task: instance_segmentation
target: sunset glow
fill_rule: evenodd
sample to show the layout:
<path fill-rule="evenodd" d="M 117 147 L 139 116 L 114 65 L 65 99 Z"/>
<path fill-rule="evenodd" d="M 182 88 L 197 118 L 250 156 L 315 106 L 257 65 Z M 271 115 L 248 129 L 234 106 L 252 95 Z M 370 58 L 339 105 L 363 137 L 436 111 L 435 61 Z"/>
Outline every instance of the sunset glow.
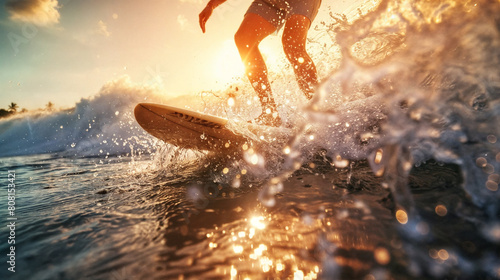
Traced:
<path fill-rule="evenodd" d="M 202 33 L 198 23 L 198 15 L 208 1 L 188 0 L 163 1 L 155 0 L 145 3 L 138 1 L 112 1 L 26 0 L 26 5 L 19 5 L 10 0 L 0 5 L 0 36 L 5 39 L 0 40 L 0 93 L 0 107 L 16 102 L 20 108 L 33 109 L 42 108 L 51 101 L 56 109 L 73 107 L 80 99 L 95 96 L 106 83 L 126 78 L 134 84 L 152 86 L 158 89 L 158 93 L 166 98 L 184 95 L 196 95 L 203 91 L 224 90 L 236 79 L 245 75 L 233 37 L 244 16 L 249 2 L 229 1 L 215 10 L 206 27 L 206 33 Z M 260 47 L 270 72 L 282 71 L 285 60 L 281 45 L 281 33 L 275 33 L 264 40 Z M 322 17 L 328 17 L 327 3 L 315 22 L 320 22 Z M 341 11 L 344 7 L 335 7 Z"/>

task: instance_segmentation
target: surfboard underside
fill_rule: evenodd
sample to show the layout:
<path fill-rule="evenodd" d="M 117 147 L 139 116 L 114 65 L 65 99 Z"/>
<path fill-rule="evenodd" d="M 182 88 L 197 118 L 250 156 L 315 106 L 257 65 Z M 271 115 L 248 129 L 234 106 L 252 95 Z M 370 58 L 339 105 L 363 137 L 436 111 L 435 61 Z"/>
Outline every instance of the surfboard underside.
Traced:
<path fill-rule="evenodd" d="M 233 149 L 245 143 L 247 139 L 233 132 L 226 127 L 227 119 L 209 115 L 202 114 L 197 112 L 171 106 L 151 103 L 139 103 L 134 110 L 135 117 L 140 126 L 149 133 L 159 139 L 179 147 L 200 150 L 216 151 L 219 149 Z"/>

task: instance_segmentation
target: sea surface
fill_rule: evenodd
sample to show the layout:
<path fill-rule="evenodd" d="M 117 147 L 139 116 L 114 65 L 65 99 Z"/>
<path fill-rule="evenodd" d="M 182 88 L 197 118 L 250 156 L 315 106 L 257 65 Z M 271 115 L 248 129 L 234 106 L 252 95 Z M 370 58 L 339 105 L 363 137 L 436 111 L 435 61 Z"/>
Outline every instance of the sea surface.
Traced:
<path fill-rule="evenodd" d="M 246 80 L 237 81 L 225 92 L 208 92 L 191 98 L 189 108 L 230 118 L 230 128 L 248 137 L 250 144 L 231 154 L 181 149 L 155 139 L 140 128 L 132 116 L 135 104 L 142 101 L 171 103 L 153 88 L 138 84 L 125 77 L 109 82 L 92 98 L 84 99 L 68 110 L 31 112 L 0 120 L 0 248 L 0 279 L 408 279 L 500 279 L 500 93 L 500 1 L 454 1 L 369 1 L 343 15 L 331 14 L 331 21 L 318 23 L 311 32 L 310 48 L 323 81 L 309 104 L 295 86 L 292 68 L 283 67 L 283 72 L 271 74 L 275 96 L 285 125 L 274 137 L 256 135 L 238 124 L 258 115 L 251 88 Z"/>

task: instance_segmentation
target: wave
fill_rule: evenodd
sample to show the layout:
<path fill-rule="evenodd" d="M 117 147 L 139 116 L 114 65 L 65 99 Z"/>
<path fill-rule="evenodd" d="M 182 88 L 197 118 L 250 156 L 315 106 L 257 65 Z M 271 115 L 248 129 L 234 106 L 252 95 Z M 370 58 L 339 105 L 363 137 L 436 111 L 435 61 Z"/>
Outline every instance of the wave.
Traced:
<path fill-rule="evenodd" d="M 25 114 L 0 121 L 0 157 L 49 153 L 60 153 L 64 156 L 93 156 L 100 157 L 125 154 L 132 155 L 143 152 L 150 152 L 154 149 L 153 140 L 136 123 L 132 114 L 134 106 L 139 102 L 146 100 L 159 103 L 162 99 L 153 89 L 132 84 L 126 76 L 115 81 L 110 82 L 103 86 L 98 94 L 94 97 L 80 100 L 74 108 L 52 112 Z"/>
<path fill-rule="evenodd" d="M 302 131 L 290 145 L 291 149 L 297 151 L 289 161 L 299 160 L 311 144 L 311 139 L 317 139 L 316 145 L 327 147 L 327 155 L 334 159 L 367 159 L 376 173 L 385 173 L 386 181 L 400 207 L 409 213 L 413 212 L 413 203 L 405 179 L 412 167 L 430 159 L 460 165 L 465 180 L 464 187 L 475 204 L 485 209 L 489 216 L 495 219 L 500 211 L 498 186 L 500 163 L 500 74 L 500 3 L 496 1 L 388 1 L 382 1 L 374 10 L 351 23 L 347 23 L 340 18 L 332 28 L 336 32 L 335 40 L 339 47 L 341 55 L 340 65 L 320 87 L 313 101 L 305 110 L 307 120 L 303 126 Z M 312 132 L 310 128 L 312 124 L 318 128 Z"/>

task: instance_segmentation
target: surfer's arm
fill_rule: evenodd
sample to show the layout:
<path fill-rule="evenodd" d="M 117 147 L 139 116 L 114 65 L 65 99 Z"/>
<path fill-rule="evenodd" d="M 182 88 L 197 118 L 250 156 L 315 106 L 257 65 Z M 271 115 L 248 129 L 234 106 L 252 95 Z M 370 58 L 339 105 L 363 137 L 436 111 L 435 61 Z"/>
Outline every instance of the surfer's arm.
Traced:
<path fill-rule="evenodd" d="M 218 6 L 227 1 L 225 0 L 210 0 L 207 4 L 203 11 L 199 14 L 199 23 L 203 33 L 205 33 L 205 25 L 209 18 L 212 14 L 213 10 Z"/>

